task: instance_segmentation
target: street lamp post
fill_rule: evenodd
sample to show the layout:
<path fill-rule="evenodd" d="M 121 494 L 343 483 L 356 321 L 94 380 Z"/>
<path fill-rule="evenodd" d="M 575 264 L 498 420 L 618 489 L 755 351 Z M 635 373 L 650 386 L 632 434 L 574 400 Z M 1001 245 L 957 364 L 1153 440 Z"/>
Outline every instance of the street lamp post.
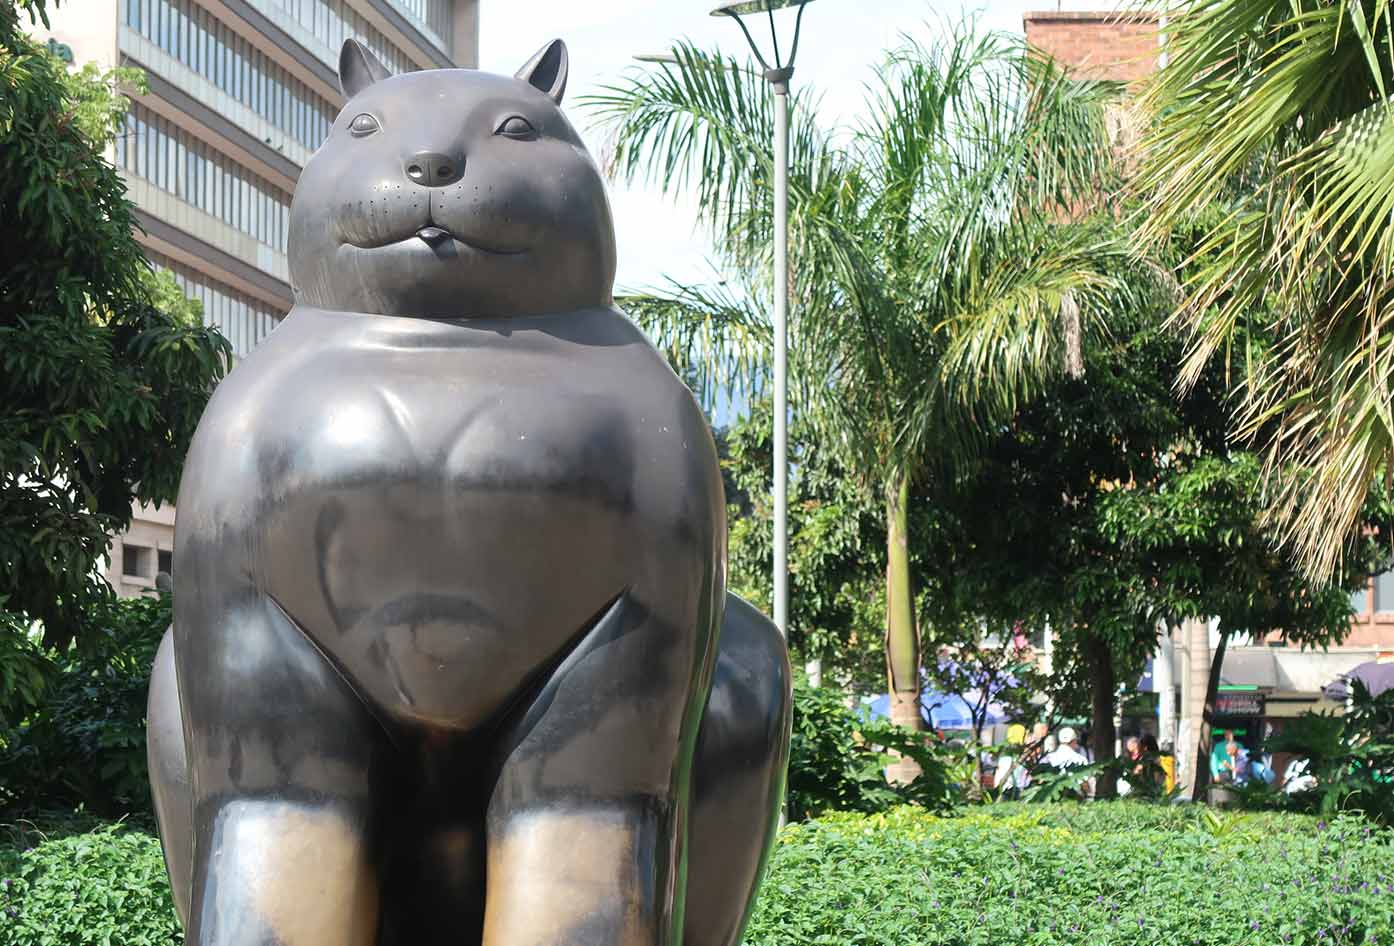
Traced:
<path fill-rule="evenodd" d="M 787 397 L 788 234 L 789 88 L 794 69 L 804 8 L 812 0 L 746 0 L 726 4 L 712 11 L 712 15 L 730 17 L 741 29 L 772 88 L 775 98 L 774 159 L 774 359 L 774 525 L 773 548 L 774 621 L 781 633 L 788 635 L 787 496 L 788 458 L 787 431 L 788 414 Z M 786 62 L 781 56 L 774 11 L 792 6 L 797 8 L 793 39 Z M 765 57 L 742 17 L 753 14 L 765 14 L 768 20 L 773 49 L 773 66 Z"/>

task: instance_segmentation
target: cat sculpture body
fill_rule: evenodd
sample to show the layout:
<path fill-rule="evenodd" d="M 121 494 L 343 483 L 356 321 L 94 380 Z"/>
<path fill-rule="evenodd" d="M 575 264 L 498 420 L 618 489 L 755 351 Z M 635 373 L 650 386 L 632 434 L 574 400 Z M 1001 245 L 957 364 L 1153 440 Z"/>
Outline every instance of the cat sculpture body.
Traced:
<path fill-rule="evenodd" d="M 747 917 L 780 805 L 789 734 L 789 672 L 782 638 L 764 617 L 724 591 L 725 508 L 715 448 L 701 410 L 661 357 L 611 303 L 616 249 L 601 175 L 559 107 L 568 75 L 566 47 L 552 42 L 512 78 L 452 68 L 390 76 L 367 49 L 349 40 L 339 63 L 347 104 L 299 179 L 291 211 L 290 261 L 296 304 L 282 325 L 218 387 L 197 430 L 178 495 L 174 624 L 158 655 L 150 698 L 150 763 L 166 863 L 190 946 L 735 946 Z"/>

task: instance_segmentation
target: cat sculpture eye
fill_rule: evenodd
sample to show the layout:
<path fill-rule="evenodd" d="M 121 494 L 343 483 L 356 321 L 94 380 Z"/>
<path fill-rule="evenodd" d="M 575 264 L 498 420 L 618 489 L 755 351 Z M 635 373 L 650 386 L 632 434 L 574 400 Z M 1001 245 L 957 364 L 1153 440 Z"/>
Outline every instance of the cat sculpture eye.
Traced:
<path fill-rule="evenodd" d="M 530 139 L 536 137 L 536 130 L 528 120 L 520 116 L 512 116 L 504 121 L 497 130 L 496 134 L 520 140 Z"/>
<path fill-rule="evenodd" d="M 364 137 L 373 134 L 381 128 L 375 117 L 367 113 L 362 113 L 355 117 L 350 124 L 349 129 L 351 134 L 356 137 Z"/>

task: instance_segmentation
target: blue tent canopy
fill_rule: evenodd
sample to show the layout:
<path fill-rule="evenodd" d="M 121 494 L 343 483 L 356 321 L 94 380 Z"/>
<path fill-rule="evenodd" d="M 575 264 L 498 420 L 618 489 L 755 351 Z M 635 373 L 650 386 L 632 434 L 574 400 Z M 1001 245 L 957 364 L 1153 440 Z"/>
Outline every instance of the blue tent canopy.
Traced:
<path fill-rule="evenodd" d="M 931 691 L 923 691 L 920 696 L 921 714 L 931 729 L 965 730 L 973 728 L 969 701 L 956 694 L 944 694 Z M 883 717 L 889 716 L 890 699 L 887 694 L 872 698 L 866 705 L 873 715 Z M 984 724 L 989 726 L 1009 721 L 1002 707 L 996 703 L 989 703 Z M 976 694 L 970 692 L 969 697 L 976 698 Z"/>

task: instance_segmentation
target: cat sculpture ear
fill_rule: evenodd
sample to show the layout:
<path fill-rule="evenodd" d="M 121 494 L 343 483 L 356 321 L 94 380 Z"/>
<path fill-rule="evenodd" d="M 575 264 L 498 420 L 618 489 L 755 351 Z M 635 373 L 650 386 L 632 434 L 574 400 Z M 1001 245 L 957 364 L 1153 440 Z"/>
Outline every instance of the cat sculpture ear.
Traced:
<path fill-rule="evenodd" d="M 351 98 L 365 88 L 390 76 L 389 71 L 368 48 L 358 41 L 351 38 L 345 41 L 341 49 L 338 74 L 340 87 L 346 98 Z"/>
<path fill-rule="evenodd" d="M 564 96 L 567 83 L 569 70 L 569 58 L 566 45 L 559 38 L 547 44 L 524 65 L 516 74 L 515 78 L 526 82 L 546 94 L 559 106 Z"/>

